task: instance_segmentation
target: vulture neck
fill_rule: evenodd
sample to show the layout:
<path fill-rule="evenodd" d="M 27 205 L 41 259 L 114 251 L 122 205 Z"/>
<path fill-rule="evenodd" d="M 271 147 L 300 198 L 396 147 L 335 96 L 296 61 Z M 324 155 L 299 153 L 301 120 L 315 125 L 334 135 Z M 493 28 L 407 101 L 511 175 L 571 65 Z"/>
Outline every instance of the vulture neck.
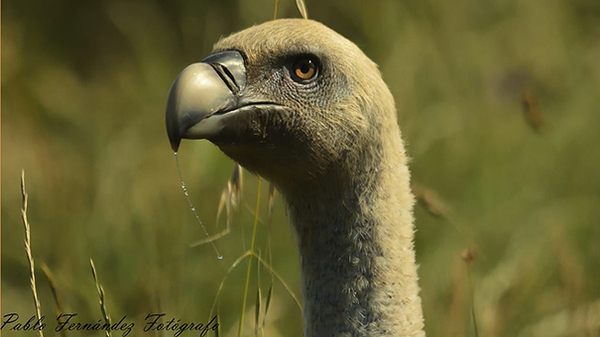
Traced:
<path fill-rule="evenodd" d="M 296 230 L 301 258 L 304 305 L 305 335 L 309 337 L 332 336 L 424 336 L 422 315 L 413 245 L 413 220 L 412 213 L 413 199 L 409 186 L 409 173 L 398 128 L 395 124 L 382 146 L 377 146 L 353 159 L 335 167 L 321 178 L 285 194 L 292 223 Z"/>

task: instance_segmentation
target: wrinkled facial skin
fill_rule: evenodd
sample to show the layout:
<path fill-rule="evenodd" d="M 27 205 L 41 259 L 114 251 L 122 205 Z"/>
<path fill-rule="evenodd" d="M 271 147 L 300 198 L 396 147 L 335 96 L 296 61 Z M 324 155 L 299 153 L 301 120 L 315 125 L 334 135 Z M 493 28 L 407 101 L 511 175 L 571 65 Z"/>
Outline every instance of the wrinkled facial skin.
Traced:
<path fill-rule="evenodd" d="M 274 103 L 273 105 L 260 105 L 244 107 L 220 133 L 209 140 L 218 146 L 226 154 L 246 168 L 280 184 L 290 180 L 299 181 L 314 179 L 340 158 L 357 136 L 339 103 L 339 99 L 347 99 L 348 93 L 346 80 L 335 68 L 328 58 L 317 51 L 306 48 L 301 50 L 288 50 L 284 53 L 247 57 L 246 51 L 237 49 L 246 57 L 247 85 L 242 95 L 258 98 L 262 101 Z M 308 83 L 299 83 L 293 79 L 292 68 L 297 60 L 309 56 L 318 60 L 316 77 Z"/>

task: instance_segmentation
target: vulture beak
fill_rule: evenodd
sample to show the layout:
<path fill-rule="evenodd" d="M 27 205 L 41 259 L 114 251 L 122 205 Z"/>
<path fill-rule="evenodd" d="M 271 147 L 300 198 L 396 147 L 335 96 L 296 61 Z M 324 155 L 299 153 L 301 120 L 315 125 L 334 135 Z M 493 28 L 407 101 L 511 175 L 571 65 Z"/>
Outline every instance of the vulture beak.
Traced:
<path fill-rule="evenodd" d="M 167 131 L 171 146 L 174 151 L 178 150 L 182 138 L 193 139 L 209 139 L 220 133 L 225 124 L 226 114 L 244 106 L 252 104 L 252 101 L 241 96 L 246 84 L 246 69 L 242 55 L 237 51 L 232 50 L 215 53 L 209 56 L 200 62 L 188 66 L 181 72 L 172 85 L 169 93 L 166 110 L 166 121 Z"/>

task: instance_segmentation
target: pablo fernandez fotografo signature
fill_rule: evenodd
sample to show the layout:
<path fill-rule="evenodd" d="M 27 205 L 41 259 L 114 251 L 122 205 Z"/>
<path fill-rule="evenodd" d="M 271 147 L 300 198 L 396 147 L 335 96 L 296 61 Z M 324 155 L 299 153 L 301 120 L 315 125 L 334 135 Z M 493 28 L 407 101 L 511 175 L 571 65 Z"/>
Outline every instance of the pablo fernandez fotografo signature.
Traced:
<path fill-rule="evenodd" d="M 218 329 L 217 316 L 214 316 L 208 323 L 194 322 L 184 322 L 180 319 L 172 318 L 168 321 L 162 320 L 166 313 L 151 313 L 146 316 L 142 330 L 143 332 L 158 331 L 172 331 L 174 337 L 178 337 L 184 332 L 189 331 L 193 331 L 202 336 L 206 336 L 209 331 L 215 331 Z M 125 315 L 116 323 L 107 323 L 103 320 L 99 320 L 95 322 L 80 322 L 76 320 L 77 313 L 63 313 L 57 316 L 55 330 L 56 332 L 67 331 L 121 331 L 123 337 L 129 335 L 136 325 L 134 322 L 127 322 Z M 45 316 L 41 316 L 38 320 L 35 316 L 31 316 L 27 321 L 21 321 L 19 313 L 12 313 L 3 315 L 1 330 L 27 331 L 28 330 L 44 330 L 46 327 Z"/>

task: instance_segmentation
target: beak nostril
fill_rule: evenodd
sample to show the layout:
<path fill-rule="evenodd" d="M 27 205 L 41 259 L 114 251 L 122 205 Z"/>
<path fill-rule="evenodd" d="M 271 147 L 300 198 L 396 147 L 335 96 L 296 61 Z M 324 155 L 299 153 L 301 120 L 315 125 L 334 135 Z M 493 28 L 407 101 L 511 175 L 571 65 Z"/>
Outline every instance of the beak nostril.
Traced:
<path fill-rule="evenodd" d="M 234 76 L 229 70 L 227 67 L 221 66 L 220 68 L 224 73 L 231 81 L 233 85 L 236 89 L 238 91 L 241 89 L 239 85 L 237 83 Z"/>
<path fill-rule="evenodd" d="M 233 94 L 237 94 L 239 91 L 239 87 L 230 71 L 224 66 L 220 64 L 212 62 L 208 63 L 215 71 Z"/>

